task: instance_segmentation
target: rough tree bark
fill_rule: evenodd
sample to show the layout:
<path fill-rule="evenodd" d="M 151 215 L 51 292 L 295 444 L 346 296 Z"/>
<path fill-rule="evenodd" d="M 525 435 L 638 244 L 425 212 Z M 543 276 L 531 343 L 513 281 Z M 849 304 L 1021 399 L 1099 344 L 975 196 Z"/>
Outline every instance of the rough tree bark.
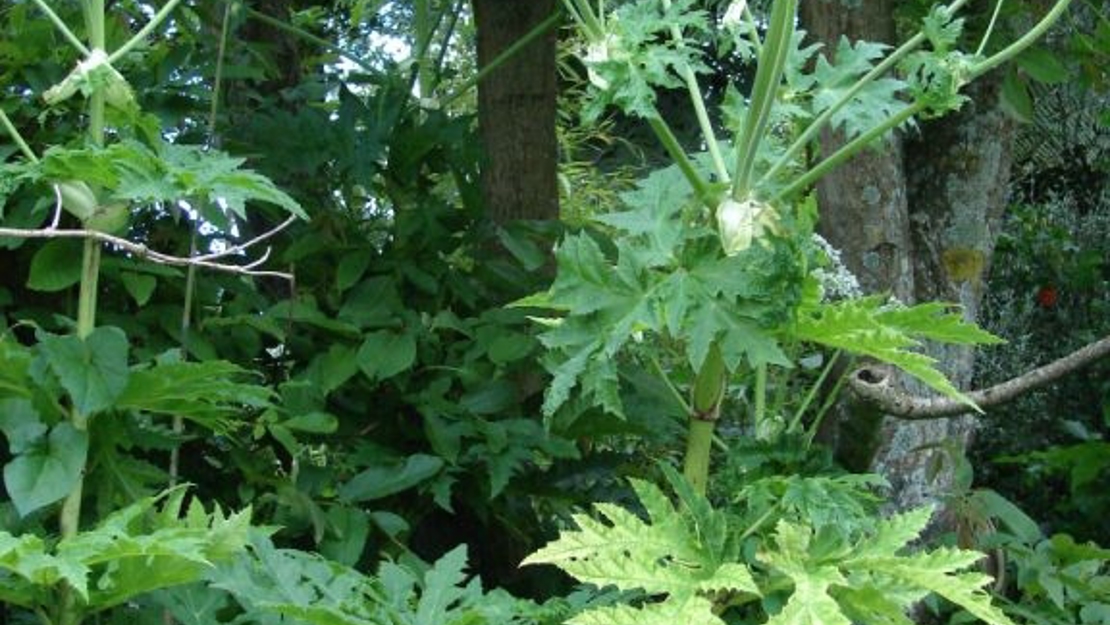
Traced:
<path fill-rule="evenodd" d="M 480 81 L 478 87 L 479 130 L 485 153 L 482 175 L 482 184 L 490 218 L 499 223 L 517 219 L 558 219 L 557 148 L 555 129 L 556 105 L 555 28 L 517 51 L 515 55 Z M 486 67 L 503 51 L 515 43 L 552 15 L 556 8 L 556 0 L 473 0 L 479 69 Z"/>
<path fill-rule="evenodd" d="M 982 290 L 1008 188 L 1013 125 L 999 108 L 998 82 L 987 76 L 965 91 L 971 99 L 960 112 L 922 125 L 904 141 L 896 137 L 831 173 L 818 186 L 823 235 L 843 252 L 844 259 L 869 291 L 888 291 L 906 303 L 934 300 L 958 302 L 966 319 L 974 321 L 982 299 Z M 948 440 L 967 445 L 974 427 L 974 419 L 968 416 L 926 421 L 907 421 L 877 414 L 857 405 L 847 407 L 853 418 L 839 418 L 840 442 L 854 443 L 841 451 L 860 468 L 862 464 L 886 477 L 892 487 L 893 507 L 903 509 L 930 501 L 948 486 L 952 474 L 944 471 L 934 477 L 938 449 L 929 445 Z M 891 0 L 863 0 L 857 4 L 820 0 L 802 3 L 802 19 L 807 30 L 829 50 L 841 36 L 894 43 Z M 967 387 L 975 353 L 967 348 L 934 348 L 930 354 L 939 359 L 939 367 L 960 387 Z M 837 137 L 824 136 L 822 151 L 836 149 Z"/>

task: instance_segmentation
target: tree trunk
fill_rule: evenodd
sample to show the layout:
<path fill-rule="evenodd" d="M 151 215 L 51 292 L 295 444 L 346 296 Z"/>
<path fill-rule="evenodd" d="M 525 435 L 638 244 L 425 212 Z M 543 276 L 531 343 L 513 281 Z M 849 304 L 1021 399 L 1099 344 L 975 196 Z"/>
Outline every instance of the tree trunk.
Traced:
<path fill-rule="evenodd" d="M 862 154 L 824 178 L 818 185 L 822 234 L 842 252 L 844 260 L 868 292 L 888 292 L 907 304 L 935 300 L 959 303 L 967 320 L 974 321 L 982 298 L 982 289 L 1008 190 L 1012 125 L 998 107 L 998 83 L 988 77 L 964 90 L 971 99 L 959 113 L 923 125 L 912 139 L 889 138 L 880 148 Z M 946 463 L 938 444 L 950 441 L 962 448 L 968 443 L 975 422 L 969 417 L 910 422 L 879 414 L 845 401 L 827 429 L 840 457 L 855 469 L 869 469 L 883 475 L 892 485 L 892 508 L 901 510 L 934 500 L 951 484 L 951 463 Z M 892 4 L 889 0 L 866 0 L 850 6 L 840 2 L 821 0 L 802 4 L 802 20 L 811 36 L 824 43 L 827 55 L 840 37 L 894 43 Z M 929 347 L 940 368 L 961 388 L 969 384 L 974 352 L 962 347 Z M 823 135 L 821 151 L 826 154 L 843 144 L 836 136 Z"/>
<path fill-rule="evenodd" d="M 545 220 L 558 218 L 557 147 L 555 130 L 556 104 L 555 29 L 551 29 L 516 52 L 514 56 L 482 79 L 478 86 L 479 132 L 486 156 L 482 170 L 482 185 L 490 217 L 500 223 L 517 219 Z M 555 0 L 473 0 L 479 69 L 486 67 L 505 50 L 551 16 L 556 7 Z"/>
<path fill-rule="evenodd" d="M 1000 81 L 997 76 L 985 76 L 963 90 L 971 99 L 959 112 L 922 125 L 920 135 L 906 145 L 905 160 L 911 223 L 915 253 L 913 259 L 916 301 L 945 301 L 960 304 L 965 321 L 974 322 L 978 316 L 986 277 L 1008 195 L 1014 122 L 1000 109 Z M 899 505 L 918 505 L 951 487 L 952 466 L 944 466 L 929 484 L 931 474 L 936 472 L 934 456 L 942 451 L 921 452 L 921 446 L 947 441 L 963 451 L 970 442 L 977 421 L 973 415 L 919 422 L 887 419 L 883 426 L 882 444 L 872 466 L 892 482 Z M 957 387 L 967 388 L 971 380 L 975 350 L 965 346 L 931 346 L 929 352 Z"/>

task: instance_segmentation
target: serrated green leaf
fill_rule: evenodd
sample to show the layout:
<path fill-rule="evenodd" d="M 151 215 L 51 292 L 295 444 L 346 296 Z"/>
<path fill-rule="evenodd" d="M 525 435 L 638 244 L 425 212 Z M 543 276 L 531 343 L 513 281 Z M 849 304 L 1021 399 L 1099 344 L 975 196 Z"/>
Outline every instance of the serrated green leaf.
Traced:
<path fill-rule="evenodd" d="M 590 608 L 566 621 L 571 625 L 725 625 L 724 621 L 714 614 L 712 605 L 707 599 L 697 596 L 688 596 L 680 600 L 655 603 L 646 603 L 640 606 L 632 606 L 623 604 Z"/>
<path fill-rule="evenodd" d="M 679 244 L 685 236 L 684 228 L 681 218 L 684 207 L 690 202 L 692 194 L 690 187 L 677 167 L 669 167 L 657 171 L 637 183 L 637 189 L 621 194 L 621 199 L 631 209 L 623 212 L 607 213 L 595 216 L 594 220 L 620 229 L 629 235 L 642 241 L 641 262 L 646 267 L 666 266 L 675 262 L 675 254 Z"/>
<path fill-rule="evenodd" d="M 89 603 L 101 609 L 119 605 L 134 597 L 155 590 L 197 581 L 216 562 L 225 561 L 245 548 L 250 527 L 250 509 L 225 516 L 218 508 L 207 514 L 198 502 L 194 502 L 186 516 L 180 519 L 179 508 L 185 491 L 182 487 L 161 497 L 146 498 L 108 516 L 96 527 L 60 541 L 57 551 L 59 558 L 95 569 L 99 573 L 89 592 Z M 160 500 L 164 508 L 153 516 L 149 514 Z"/>
<path fill-rule="evenodd" d="M 877 309 L 875 319 L 882 324 L 895 329 L 907 335 L 944 343 L 968 345 L 987 344 L 1001 344 L 1004 340 L 963 319 L 958 310 L 952 305 L 941 302 L 930 302 L 904 308 Z"/>
<path fill-rule="evenodd" d="M 104 326 L 95 329 L 83 339 L 73 335 L 45 335 L 38 347 L 78 411 L 86 416 L 110 408 L 127 386 L 129 377 L 128 358 L 129 343 L 123 331 L 116 327 Z"/>
<path fill-rule="evenodd" d="M 833 584 L 842 585 L 845 581 L 833 567 L 824 567 L 817 569 L 806 570 L 790 576 L 794 584 L 794 591 L 781 611 L 774 615 L 767 621 L 767 625 L 850 625 L 851 621 L 842 611 L 839 604 L 829 593 L 829 587 Z"/>
<path fill-rule="evenodd" d="M 467 548 L 464 543 L 453 549 L 436 561 L 424 576 L 422 594 L 417 604 L 414 625 L 438 625 L 448 621 L 450 607 L 463 596 L 464 590 L 461 585 L 467 577 L 464 571 L 467 560 Z"/>
<path fill-rule="evenodd" d="M 635 479 L 632 484 L 649 516 L 647 521 L 616 504 L 596 503 L 594 509 L 599 519 L 582 514 L 572 516 L 578 529 L 561 531 L 559 538 L 527 557 L 521 565 L 544 563 L 553 564 L 580 581 L 602 586 L 612 585 L 622 590 L 641 589 L 651 594 L 669 594 L 678 604 L 706 589 L 760 593 L 745 567 L 737 563 L 721 563 L 703 542 L 697 528 L 691 528 L 658 487 Z"/>
<path fill-rule="evenodd" d="M 840 101 L 852 90 L 856 91 L 851 98 L 832 115 L 831 127 L 843 129 L 847 138 L 855 137 L 875 127 L 904 107 L 906 103 L 897 95 L 906 86 L 903 81 L 892 78 L 875 79 L 858 89 L 857 81 L 873 69 L 876 62 L 884 58 L 890 46 L 864 41 L 851 42 L 845 37 L 841 37 L 834 55 L 835 62 L 831 62 L 823 55 L 819 56 L 813 72 L 813 78 L 819 86 L 814 93 L 812 106 L 814 114 L 821 114 Z"/>
<path fill-rule="evenodd" d="M 126 387 L 115 402 L 118 407 L 152 413 L 183 417 L 217 433 L 227 433 L 236 426 L 236 421 L 246 418 L 248 409 L 261 409 L 269 405 L 273 394 L 267 387 L 247 382 L 254 374 L 230 362 L 212 360 L 201 362 L 171 362 L 133 371 Z"/>
<path fill-rule="evenodd" d="M 167 609 L 179 625 L 211 625 L 219 622 L 219 615 L 227 609 L 231 596 L 226 592 L 213 588 L 205 583 L 194 583 L 168 589 L 163 589 L 151 593 L 151 598 L 156 604 Z"/>
<path fill-rule="evenodd" d="M 56 239 L 47 241 L 32 257 L 27 283 L 29 289 L 42 292 L 57 292 L 68 288 L 78 283 L 81 277 L 82 242 L 71 239 Z"/>
<path fill-rule="evenodd" d="M 866 298 L 825 305 L 801 315 L 795 328 L 795 335 L 800 339 L 871 357 L 896 366 L 945 396 L 966 403 L 971 409 L 978 409 L 935 367 L 936 359 L 911 350 L 919 346 L 918 338 L 934 338 L 962 343 L 997 342 L 996 337 L 963 322 L 954 314 L 940 314 L 945 304 L 925 304 L 908 309 L 884 311 L 876 298 Z"/>
<path fill-rule="evenodd" d="M 74 428 L 69 422 L 62 422 L 52 428 L 43 445 L 34 447 L 17 456 L 4 467 L 4 483 L 12 502 L 21 516 L 25 516 L 36 510 L 59 501 L 68 495 L 82 477 L 88 452 L 88 433 Z"/>
<path fill-rule="evenodd" d="M 46 546 L 40 537 L 30 534 L 15 537 L 6 532 L 0 531 L 0 568 L 15 574 L 19 578 L 8 578 L 0 587 L 0 597 L 5 602 L 30 608 L 41 606 L 44 589 L 52 587 L 60 581 L 67 582 L 83 599 L 88 600 L 87 581 L 88 567 L 47 553 Z"/>

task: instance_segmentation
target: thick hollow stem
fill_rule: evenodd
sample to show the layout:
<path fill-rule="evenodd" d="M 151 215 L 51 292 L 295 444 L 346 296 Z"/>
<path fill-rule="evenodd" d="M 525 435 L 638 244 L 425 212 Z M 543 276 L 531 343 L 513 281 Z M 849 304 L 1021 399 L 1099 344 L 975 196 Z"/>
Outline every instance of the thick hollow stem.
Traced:
<path fill-rule="evenodd" d="M 793 37 L 797 0 L 778 0 L 773 6 L 768 34 L 760 57 L 749 107 L 742 131 L 736 143 L 736 153 L 737 163 L 731 193 L 732 197 L 738 201 L 744 199 L 751 190 L 753 168 L 760 144 L 764 136 L 776 98 Z"/>
<path fill-rule="evenodd" d="M 714 431 L 727 380 L 727 370 L 717 344 L 713 344 L 695 379 L 694 385 L 687 444 L 684 462 L 684 475 L 697 493 L 705 494 L 707 488 L 711 449 Z"/>
<path fill-rule="evenodd" d="M 704 495 L 707 491 L 711 449 L 716 421 L 695 418 L 691 418 L 688 430 L 688 436 L 684 462 L 684 476 L 696 493 Z"/>

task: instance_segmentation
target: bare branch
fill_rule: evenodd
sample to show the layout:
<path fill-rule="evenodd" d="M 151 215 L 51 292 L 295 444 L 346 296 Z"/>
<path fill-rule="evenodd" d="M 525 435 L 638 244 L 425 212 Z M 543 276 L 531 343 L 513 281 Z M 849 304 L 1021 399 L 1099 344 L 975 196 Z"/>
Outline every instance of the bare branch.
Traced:
<path fill-rule="evenodd" d="M 969 412 L 968 405 L 945 397 L 924 397 L 911 395 L 893 385 L 895 377 L 891 368 L 883 365 L 871 365 L 858 369 L 850 374 L 849 385 L 857 395 L 876 406 L 885 413 L 898 418 L 909 420 L 922 420 L 955 416 Z M 966 396 L 979 406 L 984 408 L 1004 403 L 1110 355 L 1110 336 L 1107 336 L 1048 364 L 986 389 L 968 392 Z"/>
<path fill-rule="evenodd" d="M 180 257 L 166 254 L 152 250 L 141 244 L 102 232 L 84 229 L 56 229 L 55 224 L 43 229 L 24 229 L 0 228 L 0 237 L 29 238 L 66 238 L 91 239 L 116 246 L 138 257 L 160 264 L 172 266 L 194 266 L 221 272 L 256 277 L 273 277 L 293 281 L 294 277 L 292 273 L 255 269 L 268 259 L 270 252 L 268 248 L 259 259 L 240 265 L 216 262 L 220 259 L 243 252 L 253 246 L 272 237 L 292 224 L 296 218 L 290 217 L 276 227 L 248 241 L 228 248 L 220 252 L 192 257 Z"/>

